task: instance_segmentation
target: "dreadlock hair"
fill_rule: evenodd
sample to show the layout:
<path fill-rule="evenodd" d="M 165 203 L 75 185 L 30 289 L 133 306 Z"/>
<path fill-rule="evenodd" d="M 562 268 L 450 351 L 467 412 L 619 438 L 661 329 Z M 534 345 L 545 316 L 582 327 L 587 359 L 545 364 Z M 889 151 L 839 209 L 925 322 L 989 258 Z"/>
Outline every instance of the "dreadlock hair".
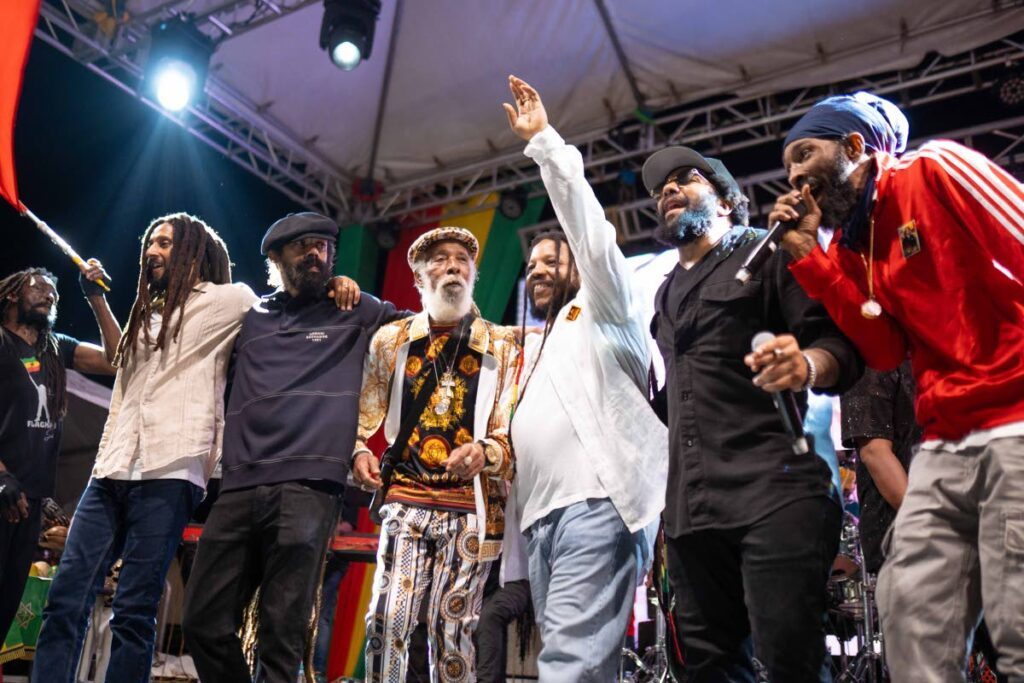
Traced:
<path fill-rule="evenodd" d="M 550 301 L 546 314 L 541 343 L 534 366 L 534 370 L 539 361 L 556 318 L 569 299 L 569 287 L 565 286 L 577 270 L 574 256 L 563 232 L 558 229 L 549 229 L 538 233 L 531 239 L 528 252 L 530 252 L 540 243 L 547 240 L 553 240 L 555 249 L 556 259 L 560 259 L 563 242 L 568 246 L 568 267 L 565 277 L 566 282 L 561 288 L 562 297 L 559 302 Z M 523 298 L 521 333 L 520 337 L 525 344 L 526 332 L 526 316 L 529 296 L 527 292 Z M 519 393 L 520 402 L 532 377 L 532 370 Z M 555 280 L 561 279 L 560 264 L 556 264 Z"/>
<path fill-rule="evenodd" d="M 44 379 L 47 391 L 50 414 L 63 418 L 67 410 L 66 376 L 64 365 L 60 358 L 58 340 L 51 329 L 45 334 L 38 335 L 34 348 L 34 352 L 46 368 Z M 32 277 L 44 277 L 52 281 L 56 288 L 57 278 L 45 268 L 34 267 L 16 272 L 0 280 L 0 322 L 5 319 L 9 308 L 16 305 L 23 289 Z M 0 325 L 0 346 L 8 344 L 8 331 Z"/>
<path fill-rule="evenodd" d="M 138 333 L 142 329 L 146 345 L 150 343 L 150 317 L 154 309 L 154 301 L 146 273 L 146 252 L 152 232 L 162 224 L 170 224 L 173 229 L 171 256 L 165 267 L 167 282 L 162 311 L 163 321 L 155 345 L 156 350 L 165 348 L 171 317 L 176 309 L 178 313 L 171 340 L 176 342 L 182 326 L 185 305 L 196 282 L 209 282 L 213 284 L 231 283 L 231 264 L 226 245 L 217 233 L 201 219 L 182 211 L 162 216 L 152 221 L 142 237 L 137 294 L 125 330 L 118 347 L 115 364 L 119 366 L 134 354 Z"/>

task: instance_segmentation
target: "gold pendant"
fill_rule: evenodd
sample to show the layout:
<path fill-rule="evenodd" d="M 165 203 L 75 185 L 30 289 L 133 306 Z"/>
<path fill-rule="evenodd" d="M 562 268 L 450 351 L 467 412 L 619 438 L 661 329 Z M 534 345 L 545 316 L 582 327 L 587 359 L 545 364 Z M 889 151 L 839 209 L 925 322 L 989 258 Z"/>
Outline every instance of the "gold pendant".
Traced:
<path fill-rule="evenodd" d="M 884 310 L 875 298 L 870 298 L 861 305 L 860 310 L 862 317 L 871 320 L 879 318 Z"/>

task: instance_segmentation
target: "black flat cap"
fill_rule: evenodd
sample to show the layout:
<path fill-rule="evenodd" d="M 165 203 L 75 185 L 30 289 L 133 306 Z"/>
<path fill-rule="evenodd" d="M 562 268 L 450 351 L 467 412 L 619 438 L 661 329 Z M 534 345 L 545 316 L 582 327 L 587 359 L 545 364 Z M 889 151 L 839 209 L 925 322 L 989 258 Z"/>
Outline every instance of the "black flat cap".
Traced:
<path fill-rule="evenodd" d="M 338 225 L 331 219 L 313 212 L 303 212 L 290 214 L 272 224 L 264 236 L 261 245 L 261 254 L 266 256 L 270 249 L 277 249 L 291 241 L 306 237 L 314 237 L 326 239 L 336 244 L 339 229 Z"/>
<path fill-rule="evenodd" d="M 681 146 L 671 146 L 658 151 L 649 157 L 645 162 L 642 169 L 642 179 L 648 193 L 653 193 L 658 187 L 662 185 L 671 172 L 680 168 L 694 168 L 710 176 L 717 176 L 719 189 L 725 192 L 734 188 L 739 192 L 738 184 L 722 162 L 717 159 L 707 158 L 690 148 Z M 708 180 L 716 181 L 709 176 Z"/>

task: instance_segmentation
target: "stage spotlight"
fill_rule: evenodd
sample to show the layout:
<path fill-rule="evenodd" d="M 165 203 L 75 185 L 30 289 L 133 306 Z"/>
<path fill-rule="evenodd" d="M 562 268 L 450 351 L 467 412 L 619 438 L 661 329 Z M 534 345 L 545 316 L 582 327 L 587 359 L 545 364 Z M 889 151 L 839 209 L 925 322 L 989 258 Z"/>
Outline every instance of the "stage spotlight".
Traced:
<path fill-rule="evenodd" d="M 151 33 L 151 41 L 144 79 L 148 96 L 154 98 L 160 106 L 169 111 L 180 112 L 190 105 L 203 90 L 206 74 L 214 47 L 211 39 L 197 29 L 193 23 L 183 18 L 176 18 L 156 24 Z"/>
<path fill-rule="evenodd" d="M 518 187 L 507 190 L 500 195 L 498 209 L 499 213 L 506 218 L 510 220 L 516 220 L 520 218 L 525 211 L 528 198 L 528 191 L 523 187 Z"/>
<path fill-rule="evenodd" d="M 178 61 L 168 61 L 161 65 L 156 75 L 155 92 L 158 103 L 165 109 L 175 112 L 180 111 L 186 107 L 192 99 L 196 89 L 196 73 L 188 64 Z"/>
<path fill-rule="evenodd" d="M 998 98 L 1005 105 L 1012 107 L 1020 106 L 1024 101 L 1024 74 L 1021 70 L 1013 69 L 1004 74 L 997 82 L 995 87 Z"/>
<path fill-rule="evenodd" d="M 344 71 L 351 71 L 371 55 L 375 31 L 375 25 L 378 19 L 381 5 L 379 0 L 324 0 L 324 14 L 322 22 L 319 43 L 321 48 L 327 50 L 333 63 Z"/>

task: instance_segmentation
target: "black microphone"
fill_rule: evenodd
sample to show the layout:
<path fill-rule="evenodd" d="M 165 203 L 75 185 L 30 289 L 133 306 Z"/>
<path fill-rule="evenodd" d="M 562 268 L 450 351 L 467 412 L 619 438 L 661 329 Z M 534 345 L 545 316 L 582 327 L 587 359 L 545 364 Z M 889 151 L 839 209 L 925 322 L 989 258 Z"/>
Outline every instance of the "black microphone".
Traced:
<path fill-rule="evenodd" d="M 802 417 L 795 396 L 792 391 L 784 390 L 771 393 L 774 404 L 782 420 L 786 431 L 792 442 L 793 451 L 799 455 L 809 453 L 810 447 L 804 434 Z M 767 331 L 763 331 L 756 334 L 753 338 L 751 346 L 753 351 L 776 338 L 775 334 Z"/>
<path fill-rule="evenodd" d="M 744 284 L 762 267 L 764 263 L 777 249 L 785 232 L 794 228 L 799 220 L 806 216 L 808 210 L 802 201 L 794 206 L 800 216 L 794 221 L 776 221 L 769 229 L 766 235 L 753 249 L 735 275 L 735 279 Z"/>

